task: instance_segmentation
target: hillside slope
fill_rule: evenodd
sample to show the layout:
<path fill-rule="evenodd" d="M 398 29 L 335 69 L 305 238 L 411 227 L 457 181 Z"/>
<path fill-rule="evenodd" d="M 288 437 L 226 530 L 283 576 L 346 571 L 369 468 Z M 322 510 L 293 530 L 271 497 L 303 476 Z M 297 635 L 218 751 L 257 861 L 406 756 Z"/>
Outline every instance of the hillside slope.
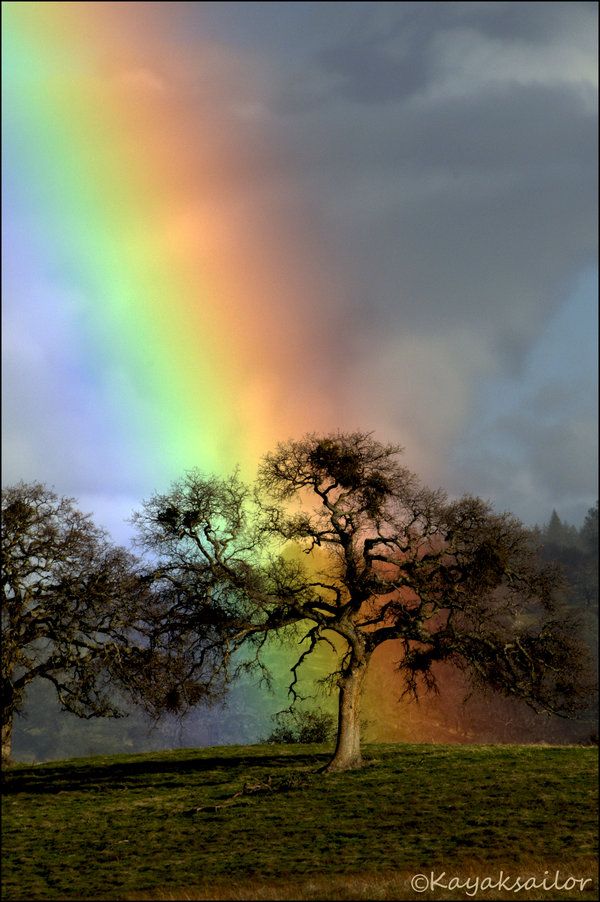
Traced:
<path fill-rule="evenodd" d="M 465 894 L 436 889 L 433 893 L 410 894 L 410 875 L 421 873 L 498 878 L 499 873 L 541 878 L 560 870 L 559 885 L 570 876 L 595 879 L 583 891 L 542 892 L 543 899 L 597 898 L 596 867 L 597 749 L 583 747 L 380 745 L 365 748 L 369 763 L 363 770 L 325 777 L 314 773 L 327 756 L 324 746 L 239 746 L 72 760 L 52 764 L 14 767 L 5 772 L 3 808 L 4 890 L 5 899 L 348 898 L 465 898 Z M 540 898 L 539 893 L 506 893 L 505 898 Z M 488 891 L 481 898 L 501 898 Z"/>

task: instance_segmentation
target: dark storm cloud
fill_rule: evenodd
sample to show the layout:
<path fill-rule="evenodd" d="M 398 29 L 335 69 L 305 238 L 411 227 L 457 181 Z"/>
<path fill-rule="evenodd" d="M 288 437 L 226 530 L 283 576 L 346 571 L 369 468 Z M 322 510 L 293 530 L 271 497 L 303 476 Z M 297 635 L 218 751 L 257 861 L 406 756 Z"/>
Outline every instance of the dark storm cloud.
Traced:
<path fill-rule="evenodd" d="M 303 182 L 306 197 L 312 193 L 331 245 L 353 274 L 349 282 L 359 311 L 364 306 L 372 326 L 388 331 L 394 320 L 404 328 L 446 329 L 449 323 L 485 316 L 481 325 L 488 333 L 494 328 L 504 349 L 513 334 L 516 351 L 522 349 L 544 317 L 561 299 L 568 281 L 595 253 L 595 195 L 596 122 L 575 87 L 527 85 L 510 90 L 498 87 L 484 95 L 438 100 L 398 111 L 348 115 L 346 111 L 315 112 L 285 123 L 295 179 Z"/>
<path fill-rule="evenodd" d="M 591 4 L 572 4 L 570 12 L 565 15 L 564 4 L 545 4 L 542 12 L 539 3 L 410 3 L 370 4 L 371 10 L 365 10 L 364 4 L 345 4 L 363 17 L 363 29 L 356 37 L 335 43 L 320 52 L 317 58 L 325 70 L 340 77 L 339 93 L 353 100 L 368 103 L 402 99 L 425 87 L 435 74 L 436 35 L 452 28 L 469 28 L 487 37 L 509 41 L 516 39 L 533 45 L 551 40 L 561 28 L 573 21 L 579 13 L 592 13 Z M 375 6 L 385 9 L 387 16 L 379 17 Z"/>
<path fill-rule="evenodd" d="M 594 500 L 591 491 L 597 479 L 597 457 L 590 451 L 596 444 L 596 399 L 589 396 L 582 401 L 582 393 L 555 386 L 528 399 L 528 404 L 508 415 L 493 419 L 485 424 L 486 445 L 478 444 L 476 430 L 471 431 L 471 441 L 455 468 L 457 483 L 488 497 L 502 499 L 502 505 L 527 520 L 542 523 L 553 508 L 561 511 L 564 519 L 578 524 Z"/>
<path fill-rule="evenodd" d="M 412 26 L 407 17 L 390 28 L 384 43 L 379 35 L 363 36 L 325 49 L 318 54 L 317 59 L 325 71 L 340 77 L 338 93 L 351 100 L 367 103 L 397 100 L 407 97 L 426 86 L 430 78 L 431 66 L 427 41 L 428 30 L 417 21 Z"/>
<path fill-rule="evenodd" d="M 584 509 L 585 484 L 594 501 L 595 414 L 571 385 L 568 404 L 557 405 L 541 385 L 522 394 L 510 414 L 476 409 L 477 386 L 502 393 L 511 379 L 527 378 L 527 365 L 547 324 L 568 302 L 580 273 L 595 262 L 597 250 L 596 4 L 586 3 L 452 3 L 304 3 L 187 5 L 186 15 L 208 36 L 254 55 L 264 65 L 269 89 L 263 118 L 252 126 L 273 145 L 268 171 L 260 171 L 264 155 L 255 153 L 255 184 L 272 197 L 282 196 L 311 225 L 324 260 L 339 279 L 344 304 L 329 320 L 329 345 L 335 349 L 355 424 L 395 433 L 424 472 L 459 489 L 496 495 L 501 506 L 514 504 L 522 516 L 538 517 L 541 503 Z M 548 362 L 549 379 L 569 379 L 555 358 Z"/>

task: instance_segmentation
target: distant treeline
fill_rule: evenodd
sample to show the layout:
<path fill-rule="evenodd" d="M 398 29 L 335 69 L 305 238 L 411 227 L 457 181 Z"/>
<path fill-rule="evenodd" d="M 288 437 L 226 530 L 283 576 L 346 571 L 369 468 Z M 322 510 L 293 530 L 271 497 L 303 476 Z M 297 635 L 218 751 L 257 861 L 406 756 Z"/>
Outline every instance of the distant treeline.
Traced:
<path fill-rule="evenodd" d="M 590 509 L 580 530 L 562 521 L 555 510 L 546 526 L 534 530 L 542 547 L 542 554 L 545 559 L 560 564 L 567 580 L 566 601 L 580 612 L 586 621 L 589 620 L 591 626 L 597 626 L 598 606 L 598 502 L 595 507 Z"/>

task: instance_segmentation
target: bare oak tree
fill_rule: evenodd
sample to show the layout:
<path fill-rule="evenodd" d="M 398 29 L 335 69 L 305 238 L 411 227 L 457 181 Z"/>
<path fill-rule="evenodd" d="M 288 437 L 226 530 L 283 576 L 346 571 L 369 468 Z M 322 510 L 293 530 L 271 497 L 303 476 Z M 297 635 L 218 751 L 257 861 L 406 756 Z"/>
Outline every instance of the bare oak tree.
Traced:
<path fill-rule="evenodd" d="M 123 684 L 130 669 L 139 689 L 149 681 L 141 679 L 150 658 L 147 642 L 135 645 L 135 628 L 143 625 L 148 593 L 137 572 L 133 555 L 109 542 L 105 533 L 75 507 L 73 499 L 60 497 L 40 483 L 20 483 L 2 492 L 2 759 L 10 759 L 13 718 L 22 706 L 27 685 L 40 677 L 52 683 L 63 708 L 82 717 L 119 716 L 122 710 L 115 702 L 115 686 Z"/>
<path fill-rule="evenodd" d="M 555 602 L 562 581 L 557 569 L 541 563 L 529 532 L 511 515 L 494 513 L 488 504 L 471 496 L 451 502 L 443 492 L 428 489 L 396 459 L 401 448 L 376 442 L 368 433 L 315 436 L 282 444 L 264 459 L 254 488 L 244 485 L 236 475 L 222 481 L 191 471 L 166 494 L 154 496 L 136 516 L 140 545 L 154 555 L 154 592 L 162 599 L 161 643 L 187 647 L 189 667 L 186 678 L 206 687 L 224 687 L 241 667 L 266 669 L 260 654 L 268 636 L 276 632 L 297 640 L 297 625 L 305 626 L 305 646 L 292 670 L 290 692 L 294 697 L 299 665 L 324 641 L 340 651 L 338 667 L 330 676 L 340 692 L 336 749 L 326 771 L 361 767 L 360 706 L 367 666 L 379 645 L 395 642 L 405 691 L 416 696 L 421 689 L 435 688 L 435 663 L 449 661 L 470 676 L 474 685 L 522 699 L 537 711 L 575 715 L 587 692 L 584 645 L 576 639 L 574 627 Z M 251 649 L 240 665 L 233 653 Z"/>

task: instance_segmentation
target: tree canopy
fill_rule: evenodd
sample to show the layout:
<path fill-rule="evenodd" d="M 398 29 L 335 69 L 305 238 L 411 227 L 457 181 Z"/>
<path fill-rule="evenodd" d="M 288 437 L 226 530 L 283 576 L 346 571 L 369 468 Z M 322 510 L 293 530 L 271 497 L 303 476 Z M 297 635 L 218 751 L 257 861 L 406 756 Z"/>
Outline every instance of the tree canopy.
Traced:
<path fill-rule="evenodd" d="M 26 687 L 39 676 L 53 683 L 63 707 L 82 716 L 115 714 L 109 675 L 111 662 L 115 664 L 125 647 L 125 631 L 130 624 L 132 603 L 135 596 L 131 570 L 132 559 L 124 550 L 111 545 L 103 532 L 75 507 L 72 499 L 61 498 L 39 483 L 29 484 L 22 483 L 4 491 L 2 497 L 2 639 L 3 757 L 9 755 L 12 715 L 20 708 Z"/>
<path fill-rule="evenodd" d="M 178 656 L 175 644 L 170 644 L 169 659 L 152 640 L 158 618 L 157 596 L 152 594 L 133 554 L 112 544 L 103 530 L 94 525 L 90 517 L 80 512 L 71 498 L 60 497 L 41 483 L 20 483 L 2 491 L 2 759 L 10 758 L 13 717 L 21 709 L 27 687 L 38 678 L 52 684 L 62 708 L 82 717 L 120 716 L 119 689 L 154 712 L 158 693 L 162 711 L 169 703 L 168 693 L 185 686 L 184 663 Z M 198 700 L 198 693 L 188 692 L 190 700 Z"/>
<path fill-rule="evenodd" d="M 257 667 L 268 677 L 260 652 L 273 632 L 297 641 L 299 625 L 303 627 L 305 645 L 292 669 L 290 692 L 294 697 L 299 665 L 324 641 L 340 652 L 337 667 L 329 676 L 340 694 L 336 749 L 328 770 L 361 766 L 359 707 L 365 674 L 374 651 L 385 642 L 396 642 L 404 691 L 414 695 L 435 687 L 435 663 L 449 661 L 469 676 L 473 684 L 518 698 L 537 710 L 569 716 L 579 711 L 589 688 L 584 647 L 577 639 L 573 623 L 556 602 L 562 579 L 556 567 L 542 563 L 529 531 L 508 513 L 495 513 L 487 502 L 468 496 L 452 501 L 441 491 L 428 489 L 398 461 L 399 446 L 379 443 L 366 433 L 319 435 L 284 443 L 265 457 L 254 486 L 245 485 L 235 473 L 225 480 L 190 471 L 166 493 L 153 496 L 136 516 L 140 546 L 152 555 L 152 586 L 161 612 L 154 640 L 166 649 L 174 642 L 180 656 L 185 651 L 185 680 L 200 692 L 220 692 L 241 668 Z M 241 665 L 234 652 L 246 649 Z"/>

